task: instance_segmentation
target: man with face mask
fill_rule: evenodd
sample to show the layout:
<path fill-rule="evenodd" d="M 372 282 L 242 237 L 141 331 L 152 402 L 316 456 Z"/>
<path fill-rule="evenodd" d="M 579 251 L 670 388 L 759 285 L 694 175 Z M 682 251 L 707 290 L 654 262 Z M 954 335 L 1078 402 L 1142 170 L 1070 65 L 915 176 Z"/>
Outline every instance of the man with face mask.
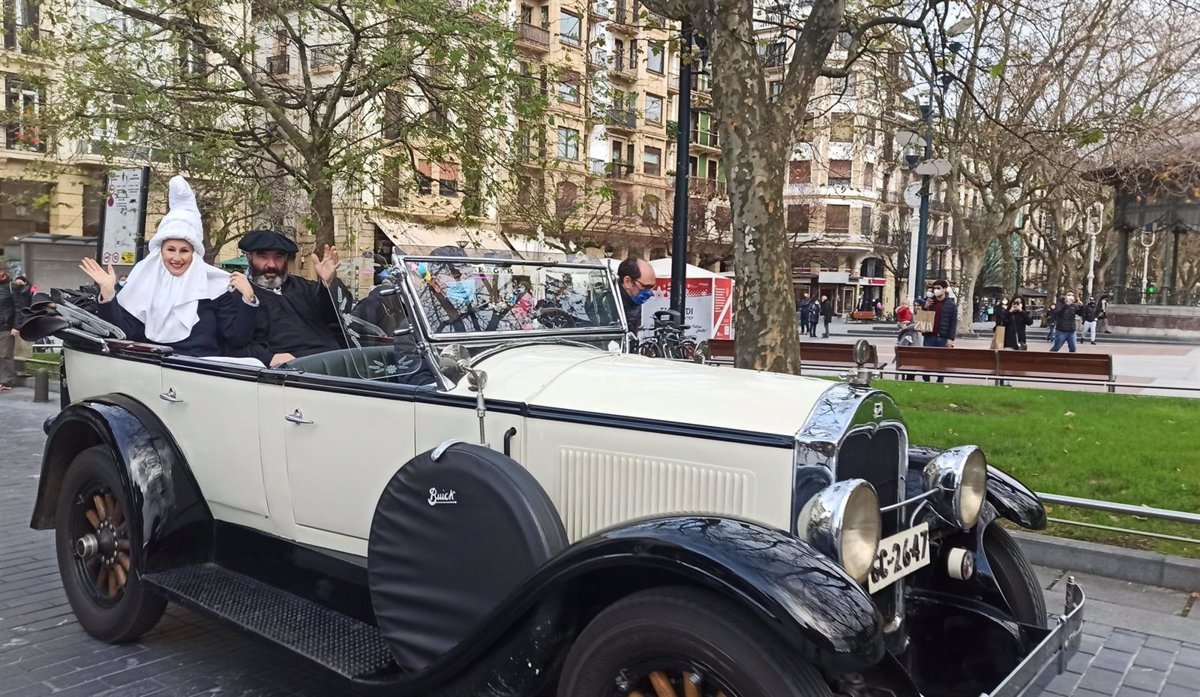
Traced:
<path fill-rule="evenodd" d="M 1060 299 L 1052 312 L 1052 321 L 1051 326 L 1054 333 L 1054 340 L 1051 351 L 1056 352 L 1060 350 L 1064 343 L 1068 346 L 1069 352 L 1073 353 L 1077 351 L 1076 340 L 1077 317 L 1080 307 L 1077 299 L 1073 291 L 1067 291 L 1064 297 Z"/>
<path fill-rule="evenodd" d="M 247 274 L 254 285 L 266 291 L 256 293 L 260 303 L 253 342 L 240 355 L 256 358 L 269 366 L 278 365 L 294 358 L 343 348 L 343 341 L 340 337 L 340 313 L 348 311 L 351 300 L 350 293 L 336 277 L 338 254 L 336 248 L 327 246 L 323 260 L 314 253 L 310 257 L 320 282 L 289 276 L 288 265 L 298 252 L 298 247 L 290 238 L 271 230 L 257 230 L 246 234 L 239 242 L 239 247 L 246 255 L 249 266 Z"/>
<path fill-rule="evenodd" d="M 940 347 L 953 348 L 957 333 L 957 308 L 955 300 L 950 296 L 948 283 L 944 280 L 937 280 L 932 285 L 928 293 L 922 309 L 934 312 L 933 331 L 923 335 L 923 345 L 929 347 Z M 931 379 L 927 374 L 923 379 L 928 383 Z M 938 377 L 937 382 L 944 382 L 944 377 Z"/>
<path fill-rule="evenodd" d="M 619 265 L 617 271 L 626 318 L 628 331 L 636 334 L 641 330 L 642 320 L 642 305 L 651 298 L 657 281 L 655 272 L 649 263 L 635 256 L 630 256 Z"/>

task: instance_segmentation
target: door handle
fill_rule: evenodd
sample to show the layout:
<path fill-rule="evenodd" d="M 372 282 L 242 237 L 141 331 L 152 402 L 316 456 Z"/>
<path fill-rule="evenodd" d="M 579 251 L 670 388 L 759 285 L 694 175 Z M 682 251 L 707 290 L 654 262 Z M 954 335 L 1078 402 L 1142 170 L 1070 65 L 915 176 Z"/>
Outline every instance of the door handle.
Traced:
<path fill-rule="evenodd" d="M 285 420 L 295 424 L 313 424 L 315 421 L 304 419 L 300 409 L 295 409 L 291 414 L 284 416 Z"/>
<path fill-rule="evenodd" d="M 184 401 L 178 397 L 174 388 L 169 388 L 167 391 L 163 392 L 158 395 L 161 400 L 171 403 L 178 403 Z"/>

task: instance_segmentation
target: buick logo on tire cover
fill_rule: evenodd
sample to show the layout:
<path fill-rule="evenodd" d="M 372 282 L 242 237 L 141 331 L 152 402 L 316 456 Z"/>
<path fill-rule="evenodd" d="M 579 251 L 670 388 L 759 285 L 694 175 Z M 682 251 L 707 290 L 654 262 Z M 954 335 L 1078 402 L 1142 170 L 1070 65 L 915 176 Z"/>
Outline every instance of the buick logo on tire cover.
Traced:
<path fill-rule="evenodd" d="M 445 505 L 449 504 L 453 505 L 458 503 L 455 490 L 440 491 L 436 488 L 430 488 L 428 502 L 430 506 Z"/>

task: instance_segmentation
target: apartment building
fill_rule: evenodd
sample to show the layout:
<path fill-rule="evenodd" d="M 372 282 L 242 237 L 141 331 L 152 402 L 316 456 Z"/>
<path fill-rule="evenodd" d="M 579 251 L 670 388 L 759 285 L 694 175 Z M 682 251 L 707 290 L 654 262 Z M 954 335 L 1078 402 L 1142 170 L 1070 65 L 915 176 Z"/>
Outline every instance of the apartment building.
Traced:
<path fill-rule="evenodd" d="M 0 51 L 0 78 L 4 92 L 6 112 L 3 138 L 0 142 L 0 256 L 10 263 L 18 262 L 19 250 L 12 240 L 33 233 L 94 235 L 99 233 L 102 195 L 100 182 L 89 170 L 71 165 L 76 143 L 56 140 L 39 128 L 39 115 L 47 102 L 48 79 L 57 66 L 45 49 L 54 29 L 49 19 L 44 17 L 37 3 L 30 0 L 18 0 L 7 5 L 3 47 Z"/>

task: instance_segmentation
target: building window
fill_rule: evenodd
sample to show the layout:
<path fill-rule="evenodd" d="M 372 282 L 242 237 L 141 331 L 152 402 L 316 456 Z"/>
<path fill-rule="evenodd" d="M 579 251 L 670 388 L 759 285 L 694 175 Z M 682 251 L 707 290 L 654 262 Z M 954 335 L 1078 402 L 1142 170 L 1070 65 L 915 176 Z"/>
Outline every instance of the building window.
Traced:
<path fill-rule="evenodd" d="M 457 197 L 459 193 L 459 169 L 457 163 L 448 163 L 442 162 L 439 167 L 439 192 L 442 197 Z"/>
<path fill-rule="evenodd" d="M 578 130 L 562 127 L 557 127 L 557 157 L 560 159 L 575 161 L 579 158 L 579 139 L 580 135 Z"/>
<path fill-rule="evenodd" d="M 642 216 L 644 221 L 650 224 L 657 224 L 659 217 L 659 201 L 656 197 L 648 196 L 644 198 Z"/>
<path fill-rule="evenodd" d="M 615 191 L 610 205 L 611 209 L 611 215 L 615 217 L 621 217 L 623 208 L 622 194 Z"/>
<path fill-rule="evenodd" d="M 811 184 L 811 160 L 789 160 L 788 177 L 788 184 Z"/>
<path fill-rule="evenodd" d="M 573 71 L 567 71 L 560 82 L 558 90 L 559 98 L 564 102 L 575 104 L 580 104 L 580 73 Z"/>
<path fill-rule="evenodd" d="M 579 46 L 581 37 L 581 25 L 579 16 L 570 12 L 560 11 L 560 40 L 564 43 L 574 46 Z"/>
<path fill-rule="evenodd" d="M 647 60 L 647 71 L 660 75 L 664 74 L 664 55 L 665 57 L 664 47 L 662 42 L 649 42 L 649 54 Z"/>
<path fill-rule="evenodd" d="M 643 148 L 643 170 L 645 174 L 653 176 L 659 176 L 661 172 L 661 149 L 647 146 Z"/>
<path fill-rule="evenodd" d="M 873 220 L 873 210 L 871 206 L 865 206 L 862 208 L 861 219 L 861 224 L 860 235 L 864 237 L 871 237 L 873 232 L 872 228 Z"/>
<path fill-rule="evenodd" d="M 836 142 L 852 142 L 854 133 L 854 114 L 846 112 L 837 112 L 832 115 L 831 141 Z"/>
<path fill-rule="evenodd" d="M 556 217 L 561 218 L 566 218 L 574 211 L 578 196 L 578 189 L 577 185 L 571 182 L 562 181 L 558 183 L 556 187 L 556 196 L 555 205 Z"/>
<path fill-rule="evenodd" d="M 782 41 L 777 41 L 760 48 L 766 67 L 771 68 L 783 67 L 786 62 L 787 44 Z"/>
<path fill-rule="evenodd" d="M 394 157 L 384 157 L 383 162 L 383 170 L 381 174 L 381 189 L 380 204 L 383 206 L 396 207 L 400 205 L 399 181 L 399 159 Z"/>
<path fill-rule="evenodd" d="M 874 189 L 874 168 L 872 163 L 864 163 L 863 180 L 863 189 L 870 190 Z"/>
<path fill-rule="evenodd" d="M 815 139 L 815 128 L 816 116 L 811 112 L 806 112 L 804 119 L 802 123 L 799 138 L 801 142 L 808 143 L 813 143 Z"/>
<path fill-rule="evenodd" d="M 851 160 L 830 160 L 829 167 L 828 185 L 832 187 L 849 187 L 851 184 Z"/>
<path fill-rule="evenodd" d="M 7 101 L 8 121 L 6 132 L 6 147 L 10 150 L 23 150 L 44 152 L 46 148 L 45 139 L 39 129 L 38 119 L 42 94 L 38 88 L 23 84 L 11 77 L 8 81 Z"/>
<path fill-rule="evenodd" d="M 828 235 L 837 235 L 844 236 L 849 234 L 850 205 L 840 205 L 830 204 L 826 205 L 825 226 L 825 233 Z"/>
<path fill-rule="evenodd" d="M 540 6 L 536 8 L 522 3 L 521 8 L 521 20 L 523 24 L 541 27 L 545 29 L 549 27 L 549 6 Z"/>
<path fill-rule="evenodd" d="M 777 80 L 768 82 L 768 100 L 772 103 L 777 102 L 782 92 L 783 84 L 782 80 Z"/>
<path fill-rule="evenodd" d="M 788 204 L 786 212 L 786 230 L 789 235 L 809 235 L 811 210 L 810 204 Z"/>
<path fill-rule="evenodd" d="M 431 162 L 424 160 L 417 160 L 417 168 L 416 179 L 419 194 L 426 195 L 432 194 L 432 184 L 433 180 L 432 175 Z"/>
<path fill-rule="evenodd" d="M 644 115 L 646 123 L 658 124 L 662 124 L 663 101 L 662 97 L 655 95 L 647 94 L 645 100 L 645 106 Z"/>

